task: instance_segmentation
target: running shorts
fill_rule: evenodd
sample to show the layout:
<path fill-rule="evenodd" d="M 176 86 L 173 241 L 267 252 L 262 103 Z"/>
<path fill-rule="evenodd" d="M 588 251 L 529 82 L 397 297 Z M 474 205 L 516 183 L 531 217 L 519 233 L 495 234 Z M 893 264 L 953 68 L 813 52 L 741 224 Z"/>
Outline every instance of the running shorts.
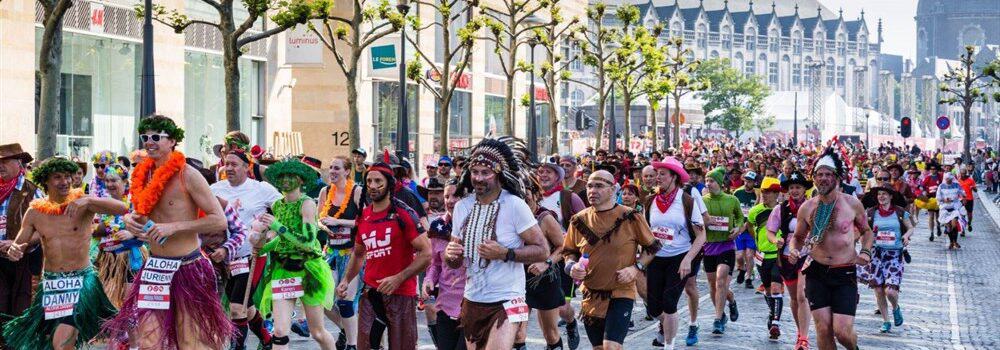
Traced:
<path fill-rule="evenodd" d="M 857 267 L 853 264 L 838 266 L 828 266 L 814 261 L 802 272 L 806 277 L 805 294 L 810 306 L 810 311 L 830 307 L 834 314 L 854 316 L 856 312 L 859 299 L 857 280 Z"/>

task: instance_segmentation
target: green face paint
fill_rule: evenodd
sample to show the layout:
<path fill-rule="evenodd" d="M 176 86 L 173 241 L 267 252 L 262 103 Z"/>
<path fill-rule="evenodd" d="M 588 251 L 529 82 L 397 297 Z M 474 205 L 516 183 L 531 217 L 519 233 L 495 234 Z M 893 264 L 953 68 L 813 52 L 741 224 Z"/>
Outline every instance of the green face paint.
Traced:
<path fill-rule="evenodd" d="M 288 193 L 301 188 L 303 184 L 301 178 L 295 175 L 291 174 L 287 174 L 278 178 L 277 184 L 278 190 L 284 193 Z"/>

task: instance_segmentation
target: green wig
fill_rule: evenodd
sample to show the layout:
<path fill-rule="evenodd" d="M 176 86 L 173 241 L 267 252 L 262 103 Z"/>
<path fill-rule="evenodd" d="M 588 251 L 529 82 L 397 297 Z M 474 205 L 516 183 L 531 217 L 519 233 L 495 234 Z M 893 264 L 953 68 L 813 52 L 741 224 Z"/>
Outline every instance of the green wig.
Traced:
<path fill-rule="evenodd" d="M 184 130 L 176 126 L 173 120 L 167 117 L 160 115 L 152 115 L 142 119 L 137 128 L 137 132 L 140 134 L 150 131 L 157 132 L 163 132 L 167 134 L 169 138 L 179 143 L 184 139 Z"/>
<path fill-rule="evenodd" d="M 60 157 L 53 157 L 44 161 L 32 171 L 29 177 L 33 183 L 44 191 L 47 191 L 46 184 L 48 177 L 55 173 L 62 173 L 75 174 L 80 168 L 76 163 L 68 159 Z"/>
<path fill-rule="evenodd" d="M 278 181 L 279 177 L 290 174 L 298 176 L 303 182 L 303 192 L 308 193 L 313 191 L 318 184 L 319 174 L 312 168 L 297 159 L 292 158 L 275 163 L 267 167 L 264 174 L 267 181 L 276 187 L 279 186 Z"/>

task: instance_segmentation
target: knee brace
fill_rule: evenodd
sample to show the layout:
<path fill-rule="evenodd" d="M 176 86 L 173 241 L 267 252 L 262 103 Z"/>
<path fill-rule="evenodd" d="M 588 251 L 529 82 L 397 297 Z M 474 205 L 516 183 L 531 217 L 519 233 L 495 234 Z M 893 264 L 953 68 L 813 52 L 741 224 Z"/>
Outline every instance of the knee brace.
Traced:
<path fill-rule="evenodd" d="M 287 345 L 290 341 L 288 336 L 283 336 L 279 337 L 272 337 L 271 340 L 271 344 L 274 345 Z"/>

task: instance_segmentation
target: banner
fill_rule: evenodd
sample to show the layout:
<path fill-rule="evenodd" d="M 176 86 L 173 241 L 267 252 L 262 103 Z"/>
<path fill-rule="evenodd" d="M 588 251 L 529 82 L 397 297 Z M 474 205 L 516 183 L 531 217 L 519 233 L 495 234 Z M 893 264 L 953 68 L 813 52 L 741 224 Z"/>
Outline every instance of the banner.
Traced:
<path fill-rule="evenodd" d="M 397 67 L 397 56 L 394 44 L 386 44 L 388 45 L 375 46 L 371 47 L 371 53 L 372 69 L 375 70 L 392 69 Z"/>

